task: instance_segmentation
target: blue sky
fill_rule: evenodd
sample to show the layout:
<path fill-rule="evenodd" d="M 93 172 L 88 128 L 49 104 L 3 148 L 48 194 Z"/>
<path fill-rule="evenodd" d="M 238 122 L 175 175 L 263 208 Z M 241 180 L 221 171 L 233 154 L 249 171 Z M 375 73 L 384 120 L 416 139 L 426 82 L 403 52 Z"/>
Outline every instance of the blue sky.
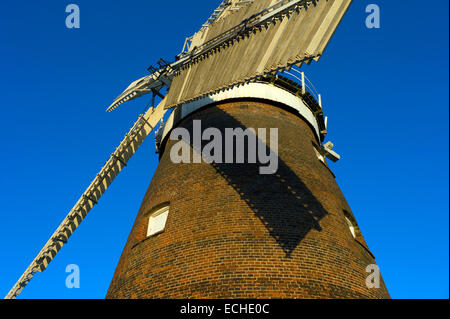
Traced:
<path fill-rule="evenodd" d="M 65 7 L 72 2 L 43 0 L 39 1 L 11 1 L 2 5 L 0 16 L 0 134 L 2 141 L 0 191 L 1 208 L 0 239 L 2 253 L 0 267 L 0 297 L 6 294 L 72 207 L 148 102 L 146 97 L 124 105 L 114 113 L 105 113 L 106 106 L 132 81 L 146 74 L 146 68 L 161 58 L 172 60 L 181 50 L 185 38 L 196 32 L 220 1 L 200 0 L 193 4 L 177 0 L 166 2 L 130 0 L 126 1 L 76 0 L 81 10 L 81 29 L 70 30 L 65 27 Z M 449 158 L 449 84 L 448 1 L 434 1 L 432 8 L 419 1 L 356 0 L 351 7 L 320 62 L 305 66 L 304 70 L 323 96 L 325 112 L 329 119 L 329 138 L 344 159 L 331 165 L 371 249 L 375 254 L 390 293 L 395 298 L 449 298 L 448 170 Z M 104 298 L 117 263 L 145 192 L 158 163 L 153 137 L 149 137 L 115 182 L 46 271 L 36 276 L 22 294 L 22 298 Z M 372 2 L 381 7 L 381 29 L 365 28 L 365 8 Z M 65 288 L 66 268 L 70 263 L 79 265 L 81 272 L 81 289 Z"/>

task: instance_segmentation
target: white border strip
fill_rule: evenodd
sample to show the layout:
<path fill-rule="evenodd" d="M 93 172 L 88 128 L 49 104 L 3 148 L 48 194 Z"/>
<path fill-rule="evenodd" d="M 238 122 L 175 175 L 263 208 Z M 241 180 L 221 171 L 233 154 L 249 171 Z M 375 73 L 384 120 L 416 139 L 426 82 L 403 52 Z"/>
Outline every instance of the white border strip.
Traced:
<path fill-rule="evenodd" d="M 181 105 L 181 114 L 179 121 L 185 118 L 194 112 L 207 105 L 227 100 L 246 98 L 252 98 L 263 99 L 276 102 L 281 103 L 295 110 L 313 127 L 317 137 L 320 141 L 320 135 L 319 126 L 315 117 L 311 110 L 306 106 L 302 99 L 285 90 L 270 84 L 258 83 L 249 83 L 244 85 L 227 90 Z M 164 125 L 164 130 L 163 128 L 161 142 L 178 123 L 174 123 L 174 116 L 175 112 L 172 112 L 170 116 Z"/>

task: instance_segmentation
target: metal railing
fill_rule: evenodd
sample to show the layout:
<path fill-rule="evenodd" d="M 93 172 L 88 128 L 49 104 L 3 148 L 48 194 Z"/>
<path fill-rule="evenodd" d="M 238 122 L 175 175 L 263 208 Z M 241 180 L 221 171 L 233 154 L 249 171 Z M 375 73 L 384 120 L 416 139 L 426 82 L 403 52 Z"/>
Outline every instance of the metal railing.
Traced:
<path fill-rule="evenodd" d="M 319 125 L 319 129 L 322 141 L 327 134 L 327 128 L 326 119 L 323 113 L 322 96 L 317 90 L 313 84 L 304 73 L 293 67 L 288 70 L 281 71 L 274 75 L 259 79 L 265 82 L 269 82 L 276 86 L 286 89 L 301 98 L 305 104 L 305 106 L 309 108 L 315 117 Z"/>
<path fill-rule="evenodd" d="M 297 80 L 302 87 L 303 93 L 304 96 L 307 92 L 312 95 L 312 97 L 316 100 L 318 104 L 322 107 L 322 95 L 318 93 L 317 89 L 315 87 L 308 77 L 306 76 L 304 72 L 302 72 L 293 66 L 289 71 L 287 70 L 286 70 L 280 73 L 283 75 L 287 75 Z"/>

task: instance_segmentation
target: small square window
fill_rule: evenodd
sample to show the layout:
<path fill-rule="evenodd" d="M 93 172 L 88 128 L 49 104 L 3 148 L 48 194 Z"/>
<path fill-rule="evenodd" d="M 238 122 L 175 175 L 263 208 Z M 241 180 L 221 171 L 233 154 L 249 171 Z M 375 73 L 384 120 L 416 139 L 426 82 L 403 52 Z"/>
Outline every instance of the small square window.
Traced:
<path fill-rule="evenodd" d="M 157 211 L 149 216 L 148 228 L 147 233 L 147 237 L 155 235 L 160 233 L 164 231 L 166 224 L 168 216 L 169 211 L 169 207 L 167 206 Z"/>

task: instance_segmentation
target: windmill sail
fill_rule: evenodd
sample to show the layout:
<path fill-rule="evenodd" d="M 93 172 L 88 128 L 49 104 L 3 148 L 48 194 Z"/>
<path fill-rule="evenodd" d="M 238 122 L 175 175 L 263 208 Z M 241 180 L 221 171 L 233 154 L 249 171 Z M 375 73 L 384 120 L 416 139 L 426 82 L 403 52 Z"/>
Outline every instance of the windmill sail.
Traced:
<path fill-rule="evenodd" d="M 127 89 L 116 98 L 107 110 L 108 112 L 112 111 L 120 105 L 128 101 L 147 94 L 152 93 L 156 93 L 160 91 L 164 86 L 170 86 L 171 80 L 171 74 L 168 72 L 162 70 L 137 80 L 130 84 Z"/>
<path fill-rule="evenodd" d="M 65 244 L 87 215 L 92 208 L 96 205 L 109 186 L 126 165 L 129 160 L 135 153 L 139 147 L 166 113 L 165 108 L 165 98 L 156 108 L 152 108 L 143 115 L 140 115 L 138 119 L 115 151 L 110 157 L 104 166 L 58 228 L 50 239 L 44 246 L 5 298 L 6 299 L 15 299 L 29 282 L 37 272 L 43 272 L 56 255 Z"/>
<path fill-rule="evenodd" d="M 300 66 L 313 60 L 318 61 L 350 5 L 353 0 L 233 0 L 223 2 L 213 15 L 191 39 L 191 44 L 188 52 L 184 52 L 178 60 L 146 77 L 134 82 L 127 90 L 118 97 L 108 109 L 109 112 L 125 102 L 160 89 L 165 86 L 169 89 L 166 108 L 171 108 L 234 86 L 257 80 L 262 77 L 289 69 L 294 65 Z"/>
<path fill-rule="evenodd" d="M 249 82 L 270 74 L 287 69 L 293 65 L 297 65 L 319 59 L 352 0 L 283 0 L 269 6 L 274 1 L 268 0 L 253 1 L 242 7 L 238 11 L 227 15 L 210 25 L 207 29 L 202 31 L 205 42 L 198 47 L 193 47 L 188 58 L 171 66 L 175 71 L 168 96 L 167 107 L 170 108 L 228 88 L 232 86 Z"/>

